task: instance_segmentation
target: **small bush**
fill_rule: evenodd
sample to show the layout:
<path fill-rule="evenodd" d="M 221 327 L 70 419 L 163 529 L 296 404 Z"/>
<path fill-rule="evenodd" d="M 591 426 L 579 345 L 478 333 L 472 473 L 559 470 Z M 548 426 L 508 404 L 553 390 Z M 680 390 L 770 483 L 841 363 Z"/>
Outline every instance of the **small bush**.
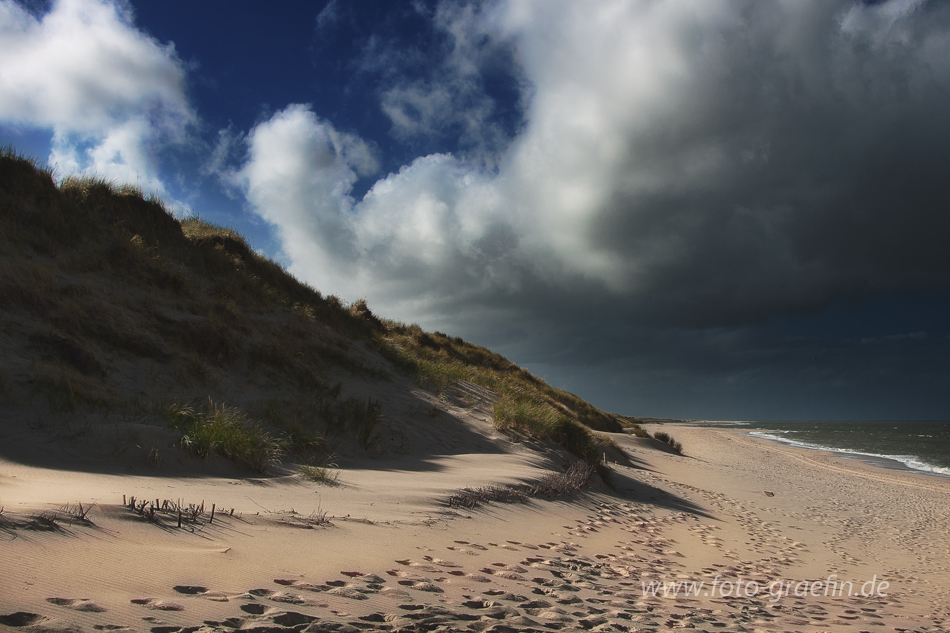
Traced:
<path fill-rule="evenodd" d="M 675 439 L 665 432 L 661 431 L 656 431 L 653 436 L 656 439 L 669 445 L 676 453 L 681 455 L 683 451 L 683 447 L 681 443 L 676 441 Z"/>

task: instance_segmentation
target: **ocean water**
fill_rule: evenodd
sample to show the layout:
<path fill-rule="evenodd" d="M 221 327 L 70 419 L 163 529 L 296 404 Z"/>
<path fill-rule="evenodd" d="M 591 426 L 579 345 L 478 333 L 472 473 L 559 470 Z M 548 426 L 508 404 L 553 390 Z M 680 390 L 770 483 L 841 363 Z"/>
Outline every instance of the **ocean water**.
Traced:
<path fill-rule="evenodd" d="M 902 468 L 942 476 L 950 476 L 950 421 L 752 421 L 731 423 L 723 426 L 738 427 L 752 435 L 806 448 L 833 451 L 858 458 L 880 465 Z"/>

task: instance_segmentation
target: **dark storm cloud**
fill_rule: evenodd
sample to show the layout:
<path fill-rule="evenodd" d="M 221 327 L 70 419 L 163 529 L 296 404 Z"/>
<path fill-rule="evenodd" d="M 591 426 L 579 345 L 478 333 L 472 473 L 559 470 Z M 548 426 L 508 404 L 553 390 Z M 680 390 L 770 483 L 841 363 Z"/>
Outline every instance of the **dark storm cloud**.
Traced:
<path fill-rule="evenodd" d="M 921 1 L 777 3 L 743 2 L 603 2 L 440 3 L 432 22 L 452 46 L 420 76 L 393 71 L 379 101 L 401 139 L 426 138 L 461 129 L 470 135 L 483 131 L 482 158 L 465 154 L 479 141 L 459 141 L 460 152 L 423 155 L 376 182 L 361 200 L 350 196 L 360 166 L 332 144 L 334 126 L 304 106 L 292 106 L 253 130 L 248 163 L 238 175 L 252 205 L 279 228 L 294 271 L 320 288 L 352 299 L 367 296 L 378 312 L 498 344 L 516 358 L 569 373 L 571 367 L 611 366 L 631 384 L 696 384 L 713 393 L 722 379 L 733 385 L 778 385 L 784 378 L 819 387 L 860 381 L 869 366 L 860 343 L 786 338 L 769 329 L 776 318 L 803 318 L 844 300 L 857 301 L 883 292 L 947 287 L 950 270 L 945 240 L 950 233 L 950 192 L 941 181 L 950 168 L 950 5 Z M 478 51 L 490 50 L 490 41 L 512 54 L 509 75 L 525 117 L 515 136 L 499 136 Z M 821 358 L 838 358 L 835 379 L 808 368 Z M 870 338 L 916 332 L 912 329 L 872 332 Z M 302 146 L 301 138 L 311 138 L 324 149 Z M 934 356 L 913 356 L 932 367 Z M 381 65 L 400 59 L 379 55 Z M 361 141 L 346 136 L 351 151 Z"/>
<path fill-rule="evenodd" d="M 723 33 L 717 54 L 704 58 L 683 91 L 689 98 L 670 104 L 670 112 L 646 134 L 631 140 L 623 171 L 635 176 L 645 170 L 662 172 L 650 188 L 617 186 L 613 198 L 592 224 L 592 242 L 632 261 L 639 287 L 678 314 L 708 319 L 710 323 L 741 321 L 817 305 L 843 293 L 858 293 L 911 284 L 948 281 L 950 257 L 942 242 L 950 232 L 950 192 L 941 182 L 950 165 L 950 129 L 943 113 L 950 104 L 946 64 L 935 51 L 947 51 L 948 8 L 925 5 L 884 27 L 854 18 L 856 8 L 808 17 L 809 36 L 782 44 L 783 23 L 773 19 L 774 6 L 759 4 Z M 689 162 L 707 162 L 702 177 L 689 177 Z"/>

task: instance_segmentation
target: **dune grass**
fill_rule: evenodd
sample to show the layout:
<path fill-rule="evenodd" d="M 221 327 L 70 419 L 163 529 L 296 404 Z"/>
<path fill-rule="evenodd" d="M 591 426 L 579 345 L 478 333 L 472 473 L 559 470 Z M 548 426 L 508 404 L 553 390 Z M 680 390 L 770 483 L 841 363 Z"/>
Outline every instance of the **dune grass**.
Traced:
<path fill-rule="evenodd" d="M 598 461 L 598 445 L 593 435 L 587 427 L 549 405 L 529 395 L 507 393 L 494 403 L 494 424 L 499 430 L 508 431 L 514 430 L 539 439 L 549 439 L 561 445 L 573 454 L 591 463 Z"/>
<path fill-rule="evenodd" d="M 658 431 L 653 434 L 654 438 L 669 445 L 676 453 L 682 455 L 683 453 L 683 447 L 681 443 L 677 441 L 667 433 L 662 431 Z"/>
<path fill-rule="evenodd" d="M 439 332 L 427 333 L 417 326 L 382 320 L 378 337 L 382 339 L 381 349 L 397 364 L 413 374 L 417 382 L 440 393 L 455 382 L 465 380 L 489 389 L 500 395 L 493 408 L 495 426 L 503 431 L 516 431 L 538 439 L 550 440 L 562 446 L 576 456 L 593 464 L 599 464 L 598 439 L 591 434 L 591 429 L 619 433 L 623 428 L 619 421 L 572 394 L 553 387 L 503 357 L 485 348 Z M 364 304 L 359 312 L 369 312 Z"/>
<path fill-rule="evenodd" d="M 283 447 L 259 423 L 251 422 L 240 408 L 215 403 L 209 399 L 208 404 L 200 409 L 190 405 L 175 404 L 169 407 L 166 414 L 171 427 L 182 431 L 181 445 L 193 451 L 199 456 L 205 458 L 216 452 L 263 473 L 279 462 Z"/>
<path fill-rule="evenodd" d="M 307 464 L 301 465 L 300 470 L 301 475 L 313 482 L 331 486 L 337 484 L 340 477 L 339 466 L 328 457 L 318 464 Z"/>

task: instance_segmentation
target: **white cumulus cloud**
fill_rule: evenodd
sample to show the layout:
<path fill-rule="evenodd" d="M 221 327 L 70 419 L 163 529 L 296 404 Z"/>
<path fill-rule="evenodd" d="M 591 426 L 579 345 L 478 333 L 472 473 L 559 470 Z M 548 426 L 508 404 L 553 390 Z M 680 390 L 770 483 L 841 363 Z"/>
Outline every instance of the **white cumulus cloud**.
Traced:
<path fill-rule="evenodd" d="M 185 92 L 185 72 L 172 44 L 164 45 L 136 29 L 125 5 L 107 0 L 56 0 L 47 13 L 37 17 L 12 0 L 0 0 L 0 123 L 46 129 L 54 132 L 50 162 L 60 176 L 76 173 L 93 173 L 113 180 L 138 184 L 149 191 L 164 191 L 157 169 L 154 152 L 165 143 L 184 141 L 187 126 L 196 119 Z"/>

